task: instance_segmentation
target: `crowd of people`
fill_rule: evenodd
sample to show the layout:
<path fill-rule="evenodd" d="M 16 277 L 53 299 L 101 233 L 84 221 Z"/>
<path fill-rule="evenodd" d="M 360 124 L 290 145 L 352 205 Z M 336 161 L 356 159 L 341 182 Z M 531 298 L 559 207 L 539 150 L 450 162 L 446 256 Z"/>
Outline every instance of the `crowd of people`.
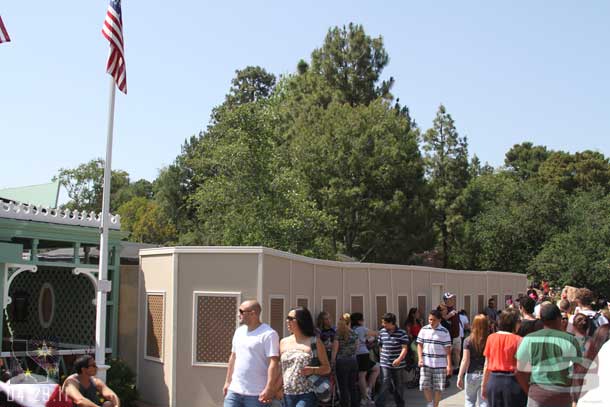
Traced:
<path fill-rule="evenodd" d="M 407 376 L 416 377 L 429 407 L 437 407 L 453 376 L 457 387 L 464 390 L 465 406 L 498 407 L 565 407 L 603 405 L 605 389 L 600 384 L 610 370 L 609 315 L 608 303 L 597 302 L 591 289 L 578 289 L 573 302 L 565 298 L 558 301 L 533 288 L 522 298 L 508 300 L 504 309 L 500 310 L 492 297 L 486 309 L 470 321 L 466 312 L 456 309 L 456 295 L 446 292 L 441 303 L 425 315 L 416 308 L 410 309 L 406 321 L 398 321 L 395 314 L 387 313 L 382 316 L 379 327 L 371 329 L 365 326 L 363 313 L 342 314 L 334 326 L 331 315 L 322 311 L 315 321 L 308 308 L 296 307 L 285 318 L 290 335 L 280 340 L 276 331 L 260 321 L 261 307 L 257 301 L 245 301 L 239 309 L 242 326 L 235 332 L 224 390 L 224 407 L 269 406 L 278 403 L 285 407 L 310 407 L 322 405 L 339 405 L 343 407 L 384 406 L 391 397 L 397 407 L 407 406 L 404 391 L 409 381 Z"/>

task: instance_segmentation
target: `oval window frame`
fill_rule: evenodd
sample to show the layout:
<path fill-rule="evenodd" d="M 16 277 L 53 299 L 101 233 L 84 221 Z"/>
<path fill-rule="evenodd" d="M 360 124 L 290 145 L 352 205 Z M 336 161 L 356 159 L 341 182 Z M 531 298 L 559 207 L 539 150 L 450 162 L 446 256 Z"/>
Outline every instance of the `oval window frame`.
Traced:
<path fill-rule="evenodd" d="M 40 326 L 45 329 L 48 329 L 52 325 L 54 318 L 56 304 L 55 297 L 55 293 L 53 285 L 49 282 L 45 282 L 42 286 L 40 290 L 38 302 L 38 313 Z M 50 316 L 48 321 L 44 321 L 43 316 L 43 299 L 44 293 L 48 290 L 51 297 L 51 309 Z"/>

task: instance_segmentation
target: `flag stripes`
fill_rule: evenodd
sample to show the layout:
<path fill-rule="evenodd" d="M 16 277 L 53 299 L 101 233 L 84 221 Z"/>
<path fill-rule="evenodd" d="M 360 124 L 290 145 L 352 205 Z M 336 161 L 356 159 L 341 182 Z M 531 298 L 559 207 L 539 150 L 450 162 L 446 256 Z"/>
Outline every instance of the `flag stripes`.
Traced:
<path fill-rule="evenodd" d="M 109 41 L 110 47 L 106 70 L 114 79 L 117 86 L 123 93 L 127 94 L 126 71 L 124 55 L 124 48 L 122 28 L 122 20 L 120 0 L 110 0 L 110 2 L 102 30 L 103 36 Z"/>
<path fill-rule="evenodd" d="M 2 20 L 2 18 L 0 15 L 0 43 L 8 42 L 12 41 L 11 40 L 4 24 Z"/>

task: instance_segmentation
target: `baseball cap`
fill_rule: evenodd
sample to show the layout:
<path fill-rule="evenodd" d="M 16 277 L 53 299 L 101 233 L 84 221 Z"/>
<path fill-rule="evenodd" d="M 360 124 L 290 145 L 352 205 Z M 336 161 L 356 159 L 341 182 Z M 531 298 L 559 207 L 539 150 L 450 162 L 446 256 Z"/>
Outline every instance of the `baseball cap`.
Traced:
<path fill-rule="evenodd" d="M 449 292 L 445 292 L 443 295 L 443 300 L 447 300 L 451 298 L 455 297 L 455 294 L 453 294 Z"/>

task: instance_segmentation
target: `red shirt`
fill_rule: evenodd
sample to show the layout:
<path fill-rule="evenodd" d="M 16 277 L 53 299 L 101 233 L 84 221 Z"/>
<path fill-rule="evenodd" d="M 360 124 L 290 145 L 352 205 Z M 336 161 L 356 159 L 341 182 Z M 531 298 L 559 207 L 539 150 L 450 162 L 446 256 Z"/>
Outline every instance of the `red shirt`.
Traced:
<path fill-rule="evenodd" d="M 411 325 L 410 331 L 411 335 L 416 338 L 422 328 L 422 325 L 418 323 Z"/>
<path fill-rule="evenodd" d="M 484 352 L 487 362 L 487 370 L 492 371 L 515 372 L 517 363 L 515 356 L 522 338 L 515 334 L 501 332 L 503 333 L 494 333 L 489 336 L 487 340 Z"/>

